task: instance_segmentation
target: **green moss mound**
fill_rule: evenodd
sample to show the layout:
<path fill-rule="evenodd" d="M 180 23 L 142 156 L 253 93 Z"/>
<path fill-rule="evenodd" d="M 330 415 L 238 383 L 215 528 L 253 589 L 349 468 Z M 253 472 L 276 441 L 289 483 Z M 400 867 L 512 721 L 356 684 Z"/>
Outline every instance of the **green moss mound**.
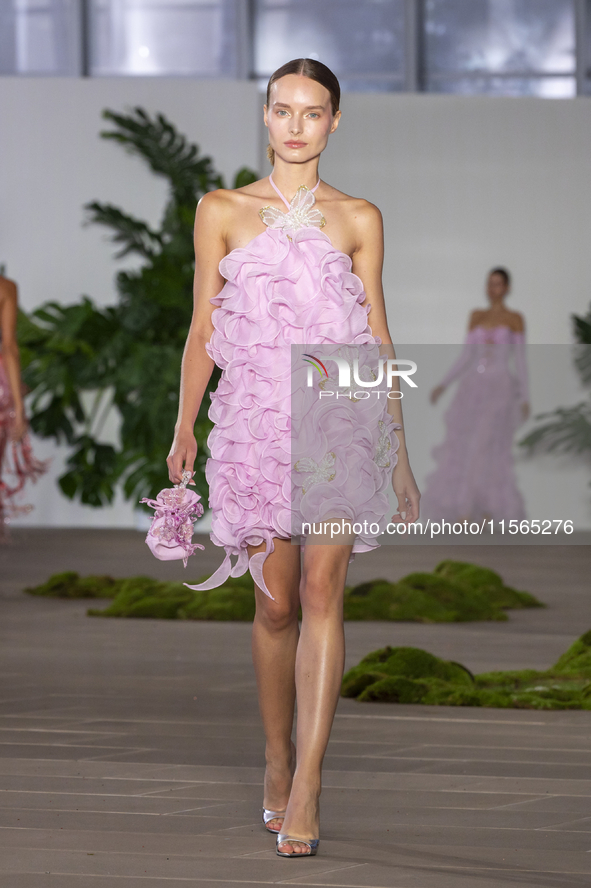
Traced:
<path fill-rule="evenodd" d="M 444 560 L 437 565 L 433 573 L 467 589 L 473 589 L 487 596 L 488 600 L 501 608 L 544 607 L 543 603 L 527 592 L 519 591 L 504 584 L 501 577 L 494 570 L 469 563 Z"/>
<path fill-rule="evenodd" d="M 344 604 L 345 620 L 390 620 L 428 623 L 482 620 L 507 620 L 505 608 L 544 607 L 543 603 L 529 593 L 516 590 L 504 584 L 502 578 L 493 570 L 469 563 L 446 560 L 439 563 L 432 573 L 424 572 L 410 573 L 395 584 L 380 578 L 346 590 Z"/>
<path fill-rule="evenodd" d="M 148 577 L 133 577 L 123 581 L 119 591 L 108 608 L 104 610 L 90 609 L 86 612 L 90 616 L 127 617 L 138 617 L 162 619 L 177 619 L 179 608 L 189 603 L 194 595 L 193 591 L 179 583 L 171 583 L 161 582 Z"/>
<path fill-rule="evenodd" d="M 550 669 L 544 672 L 530 670 L 489 672 L 474 675 L 459 663 L 443 660 L 421 649 L 404 647 L 387 647 L 370 653 L 344 675 L 342 686 L 342 696 L 355 698 L 361 701 L 438 705 L 557 710 L 562 709 L 591 709 L 591 630 L 575 642 Z"/>
<path fill-rule="evenodd" d="M 180 610 L 179 617 L 187 619 L 204 620 L 237 621 L 253 621 L 255 614 L 254 584 L 248 574 L 242 577 L 230 578 L 221 586 L 204 592 L 192 592 L 192 600 Z"/>
<path fill-rule="evenodd" d="M 115 579 L 107 575 L 103 575 L 80 577 L 78 573 L 72 570 L 52 575 L 46 582 L 35 587 L 27 587 L 23 591 L 32 595 L 65 598 L 113 598 L 120 590 L 125 580 Z"/>
<path fill-rule="evenodd" d="M 197 592 L 180 583 L 166 583 L 146 577 L 134 577 L 123 581 L 120 590 L 109 607 L 105 610 L 91 609 L 87 612 L 89 616 L 122 617 L 140 617 L 162 619 L 185 619 L 231 621 L 252 621 L 255 611 L 254 588 L 252 583 L 242 578 L 234 579 L 230 577 L 223 586 L 204 592 Z M 196 582 L 206 580 L 205 576 Z"/>
<path fill-rule="evenodd" d="M 394 584 L 382 578 L 345 589 L 344 614 L 345 620 L 407 621 L 429 623 L 483 620 L 507 620 L 506 608 L 544 605 L 528 593 L 517 591 L 504 585 L 500 576 L 491 570 L 463 562 L 443 561 L 430 573 L 411 573 Z M 177 582 L 162 582 L 145 576 L 117 579 L 107 576 L 80 577 L 75 571 L 52 575 L 45 584 L 24 590 L 30 594 L 69 598 L 113 598 L 112 605 L 105 610 L 91 609 L 88 613 L 92 616 L 251 621 L 255 612 L 254 585 L 249 574 L 227 580 L 222 587 L 198 593 Z"/>

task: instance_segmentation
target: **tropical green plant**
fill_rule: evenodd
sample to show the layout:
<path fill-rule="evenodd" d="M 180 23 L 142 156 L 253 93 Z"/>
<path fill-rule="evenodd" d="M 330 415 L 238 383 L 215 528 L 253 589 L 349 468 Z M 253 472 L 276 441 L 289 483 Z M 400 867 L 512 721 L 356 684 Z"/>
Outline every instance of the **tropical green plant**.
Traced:
<path fill-rule="evenodd" d="M 591 306 L 588 313 L 582 317 L 572 314 L 573 330 L 576 343 L 575 347 L 574 364 L 583 387 L 589 388 L 589 399 L 571 407 L 559 408 L 551 412 L 538 415 L 536 419 L 542 422 L 518 443 L 522 446 L 529 449 L 530 453 L 550 452 L 590 456 L 591 452 Z"/>
<path fill-rule="evenodd" d="M 119 143 L 126 151 L 144 161 L 153 173 L 166 179 L 169 193 L 158 229 L 112 205 L 94 201 L 86 205 L 88 223 L 101 224 L 111 231 L 111 240 L 118 246 L 117 259 L 131 254 L 141 258 L 141 267 L 117 274 L 117 305 L 99 307 L 87 296 L 71 306 L 49 301 L 27 315 L 20 311 L 18 331 L 24 379 L 31 390 L 30 423 L 34 433 L 70 445 L 66 471 L 58 479 L 63 494 L 97 508 L 111 502 L 119 485 L 126 499 L 137 500 L 142 496 L 153 496 L 169 483 L 166 460 L 177 415 L 180 365 L 191 316 L 194 265 L 193 226 L 196 203 L 204 193 L 224 186 L 223 178 L 214 168 L 211 157 L 201 155 L 198 146 L 189 142 L 161 113 L 152 117 L 139 107 L 126 115 L 107 110 L 102 114 L 114 127 L 101 133 L 101 137 Z M 196 487 L 207 502 L 204 467 L 207 457 L 206 440 L 212 424 L 207 416 L 210 391 L 216 387 L 220 374 L 216 367 L 196 420 L 195 433 L 199 448 L 195 469 Z M 107 417 L 113 409 L 118 413 L 120 422 L 118 446 L 100 440 Z M 245 167 L 237 173 L 232 187 L 244 186 L 258 177 Z"/>

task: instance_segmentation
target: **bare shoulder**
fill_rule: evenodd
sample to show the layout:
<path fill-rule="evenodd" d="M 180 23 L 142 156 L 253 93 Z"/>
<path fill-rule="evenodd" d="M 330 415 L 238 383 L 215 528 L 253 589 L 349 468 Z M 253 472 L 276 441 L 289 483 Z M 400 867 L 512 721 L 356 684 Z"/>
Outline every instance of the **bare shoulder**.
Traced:
<path fill-rule="evenodd" d="M 206 218 L 208 222 L 218 220 L 218 221 L 229 220 L 236 215 L 252 207 L 253 203 L 268 200 L 269 196 L 268 189 L 268 179 L 263 179 L 236 189 L 226 189 L 222 188 L 206 193 L 199 201 L 197 211 L 197 217 Z"/>
<path fill-rule="evenodd" d="M 351 218 L 355 219 L 356 223 L 367 228 L 377 227 L 381 229 L 382 225 L 382 215 L 378 207 L 365 199 L 352 196 L 325 184 L 325 197 L 323 194 L 323 200 L 333 202 L 341 208 Z"/>
<path fill-rule="evenodd" d="M 522 314 L 516 311 L 509 311 L 510 319 L 510 326 L 514 332 L 524 332 L 525 328 L 525 322 L 524 318 Z"/>
<path fill-rule="evenodd" d="M 469 318 L 469 322 L 468 326 L 470 330 L 479 325 L 483 319 L 486 314 L 486 310 L 480 309 L 474 309 L 471 313 Z"/>
<path fill-rule="evenodd" d="M 365 231 L 379 233 L 383 230 L 383 220 L 381 212 L 377 206 L 365 199 L 357 198 L 349 198 L 349 207 L 352 214 L 358 225 Z"/>
<path fill-rule="evenodd" d="M 231 196 L 232 192 L 226 189 L 218 189 L 205 193 L 198 202 L 197 207 L 197 216 L 203 218 L 207 217 L 208 220 L 221 217 L 231 205 Z"/>

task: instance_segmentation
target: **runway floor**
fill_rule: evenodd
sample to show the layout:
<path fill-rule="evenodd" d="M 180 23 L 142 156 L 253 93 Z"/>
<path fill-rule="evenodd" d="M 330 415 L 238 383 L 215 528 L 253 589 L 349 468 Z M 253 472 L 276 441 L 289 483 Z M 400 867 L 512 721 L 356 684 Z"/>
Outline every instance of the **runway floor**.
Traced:
<path fill-rule="evenodd" d="M 36 599 L 22 594 L 21 589 L 65 568 L 117 576 L 139 574 L 192 580 L 218 566 L 221 552 L 210 544 L 184 572 L 182 565 L 155 562 L 137 531 L 15 529 L 14 544 L 0 549 L 0 885 L 4 888 L 159 888 L 282 884 L 358 888 L 564 888 L 591 885 L 591 713 L 385 705 L 341 700 L 325 764 L 321 812 L 321 842 L 317 858 L 295 861 L 276 857 L 272 838 L 259 823 L 262 794 L 262 744 L 247 624 L 88 618 L 88 602 Z M 475 561 L 499 570 L 508 584 L 531 591 L 548 604 L 548 608 L 511 612 L 509 622 L 438 625 L 347 623 L 347 666 L 382 644 L 410 644 L 462 662 L 474 671 L 549 666 L 591 623 L 591 547 L 396 547 L 358 556 L 349 573 L 350 583 L 381 576 L 395 579 L 414 569 L 430 569 L 444 557 Z"/>

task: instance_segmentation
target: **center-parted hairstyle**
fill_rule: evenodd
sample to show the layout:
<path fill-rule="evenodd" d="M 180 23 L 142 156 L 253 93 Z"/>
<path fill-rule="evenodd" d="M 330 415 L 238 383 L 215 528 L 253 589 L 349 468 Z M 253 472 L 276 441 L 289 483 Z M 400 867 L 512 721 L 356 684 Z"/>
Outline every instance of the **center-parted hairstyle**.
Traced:
<path fill-rule="evenodd" d="M 276 70 L 271 76 L 268 83 L 266 96 L 267 108 L 270 103 L 270 93 L 272 85 L 283 76 L 294 74 L 307 77 L 319 83 L 327 89 L 330 95 L 332 114 L 335 115 L 339 109 L 341 91 L 339 82 L 336 76 L 326 65 L 314 59 L 301 58 L 289 61 Z M 269 144 L 267 151 L 267 155 L 271 163 L 274 164 L 274 152 Z"/>
<path fill-rule="evenodd" d="M 506 268 L 498 266 L 491 269 L 489 273 L 489 277 L 493 275 L 499 275 L 503 280 L 506 286 L 509 287 L 511 283 L 511 276 L 509 272 Z"/>

